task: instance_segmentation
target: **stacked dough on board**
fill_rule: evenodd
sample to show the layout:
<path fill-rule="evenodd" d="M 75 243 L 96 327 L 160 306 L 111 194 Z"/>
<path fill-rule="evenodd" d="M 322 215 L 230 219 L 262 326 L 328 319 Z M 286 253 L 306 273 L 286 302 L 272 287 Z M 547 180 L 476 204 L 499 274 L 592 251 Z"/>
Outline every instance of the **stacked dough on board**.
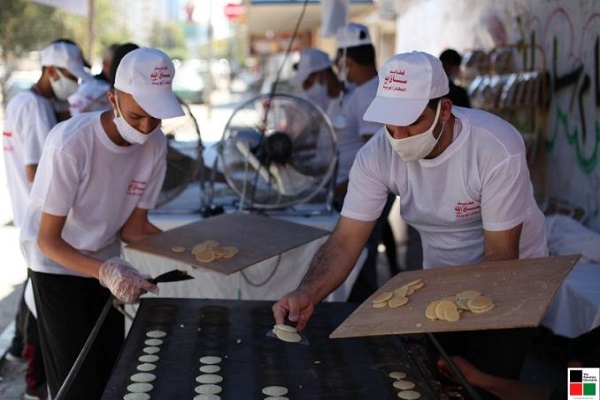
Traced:
<path fill-rule="evenodd" d="M 433 301 L 427 307 L 425 313 L 426 317 L 431 320 L 440 320 L 454 322 L 459 321 L 461 312 L 468 311 L 478 314 L 487 312 L 495 307 L 495 303 L 490 297 L 482 295 L 481 292 L 474 290 L 465 290 L 457 294 Z"/>
<path fill-rule="evenodd" d="M 424 283 L 421 279 L 417 279 L 402 286 L 390 292 L 383 292 L 372 300 L 372 306 L 375 308 L 381 308 L 386 307 L 394 308 L 402 306 L 409 302 L 409 296 L 413 294 L 417 290 L 423 287 Z"/>
<path fill-rule="evenodd" d="M 214 240 L 207 240 L 197 244 L 192 247 L 191 252 L 193 254 L 197 261 L 204 263 L 209 263 L 221 259 L 228 259 L 234 257 L 239 251 L 235 246 L 221 246 L 220 243 Z M 180 246 L 171 247 L 171 251 L 177 253 L 183 253 L 187 251 L 186 247 Z"/>

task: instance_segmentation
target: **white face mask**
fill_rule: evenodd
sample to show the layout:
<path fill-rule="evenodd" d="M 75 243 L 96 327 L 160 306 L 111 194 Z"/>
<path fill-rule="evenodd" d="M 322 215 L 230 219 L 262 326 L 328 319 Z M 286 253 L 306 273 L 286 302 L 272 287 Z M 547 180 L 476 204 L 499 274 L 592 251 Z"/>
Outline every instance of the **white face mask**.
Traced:
<path fill-rule="evenodd" d="M 330 99 L 327 90 L 327 86 L 318 81 L 316 81 L 310 88 L 304 91 L 305 95 L 307 99 L 316 104 L 324 110 L 326 110 Z"/>
<path fill-rule="evenodd" d="M 442 128 L 436 139 L 434 134 L 434 130 L 437 125 L 440 113 L 440 106 L 441 102 L 438 102 L 436 114 L 432 126 L 426 131 L 420 134 L 396 140 L 386 126 L 387 137 L 392 147 L 399 156 L 406 162 L 422 159 L 429 155 L 439 141 L 444 128 L 444 124 L 442 124 Z"/>
<path fill-rule="evenodd" d="M 56 80 L 50 79 L 50 83 L 56 97 L 61 100 L 67 100 L 69 96 L 77 92 L 78 88 L 78 82 L 68 78 L 63 75 L 57 67 L 55 70 L 59 76 L 59 79 Z"/>
<path fill-rule="evenodd" d="M 124 140 L 131 144 L 137 144 L 141 145 L 145 143 L 152 135 L 160 129 L 160 124 L 157 125 L 152 131 L 148 133 L 144 133 L 138 130 L 132 126 L 126 121 L 122 115 L 119 104 L 117 96 L 115 94 L 115 100 L 117 108 L 118 114 L 115 111 L 115 116 L 113 119 L 119 133 Z"/>

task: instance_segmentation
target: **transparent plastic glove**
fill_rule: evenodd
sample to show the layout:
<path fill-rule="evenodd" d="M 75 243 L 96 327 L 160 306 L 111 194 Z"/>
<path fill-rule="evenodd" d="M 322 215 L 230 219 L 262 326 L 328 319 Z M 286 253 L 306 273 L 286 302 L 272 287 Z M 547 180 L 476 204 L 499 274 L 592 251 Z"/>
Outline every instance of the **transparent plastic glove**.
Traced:
<path fill-rule="evenodd" d="M 99 280 L 102 285 L 108 288 L 113 295 L 120 301 L 127 303 L 134 303 L 138 301 L 140 296 L 147 292 L 158 293 L 158 287 L 154 284 L 148 281 L 149 276 L 142 274 L 126 261 L 118 257 L 114 257 L 104 262 L 101 266 L 99 272 Z"/>

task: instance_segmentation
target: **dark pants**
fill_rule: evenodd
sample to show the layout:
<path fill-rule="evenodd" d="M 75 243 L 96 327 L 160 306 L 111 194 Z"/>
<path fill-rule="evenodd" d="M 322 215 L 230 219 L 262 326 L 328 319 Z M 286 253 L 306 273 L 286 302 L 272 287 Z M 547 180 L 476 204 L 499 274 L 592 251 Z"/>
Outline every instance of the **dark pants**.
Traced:
<path fill-rule="evenodd" d="M 25 305 L 26 313 L 24 330 L 25 328 L 25 344 L 23 352 L 23 357 L 27 363 L 27 368 L 25 376 L 27 389 L 36 390 L 43 389 L 46 385 L 46 378 L 40 340 L 37 324 L 37 320 L 29 308 Z"/>
<path fill-rule="evenodd" d="M 98 319 L 102 309 L 110 297 L 110 292 L 95 279 L 35 272 L 31 272 L 38 317 L 38 325 L 49 389 L 52 397 L 55 397 L 71 369 Z M 92 400 L 100 398 L 120 351 L 124 338 L 124 317 L 117 311 L 112 309 L 104 321 L 96 339 L 64 399 L 69 400 L 87 399 Z"/>
<path fill-rule="evenodd" d="M 24 294 L 27 281 L 23 285 L 23 289 L 20 297 L 15 318 L 15 329 L 14 333 L 9 350 L 8 350 L 13 356 L 18 357 L 22 357 L 24 347 L 25 333 L 25 327 L 28 309 L 25 303 L 25 298 Z"/>

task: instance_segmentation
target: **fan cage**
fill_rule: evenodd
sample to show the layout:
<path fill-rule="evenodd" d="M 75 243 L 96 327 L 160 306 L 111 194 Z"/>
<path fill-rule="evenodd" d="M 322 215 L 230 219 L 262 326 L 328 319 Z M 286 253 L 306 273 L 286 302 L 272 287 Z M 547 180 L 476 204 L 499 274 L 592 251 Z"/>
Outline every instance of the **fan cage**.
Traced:
<path fill-rule="evenodd" d="M 304 99 L 291 94 L 277 93 L 256 96 L 239 106 L 232 114 L 226 124 L 221 142 L 218 147 L 219 165 L 230 188 L 239 196 L 240 208 L 273 210 L 289 208 L 316 200 L 323 202 L 329 201 L 337 160 L 336 138 L 334 130 L 329 119 L 321 109 Z M 286 142 L 280 138 L 282 134 L 287 136 L 291 142 L 290 154 L 286 153 Z"/>

